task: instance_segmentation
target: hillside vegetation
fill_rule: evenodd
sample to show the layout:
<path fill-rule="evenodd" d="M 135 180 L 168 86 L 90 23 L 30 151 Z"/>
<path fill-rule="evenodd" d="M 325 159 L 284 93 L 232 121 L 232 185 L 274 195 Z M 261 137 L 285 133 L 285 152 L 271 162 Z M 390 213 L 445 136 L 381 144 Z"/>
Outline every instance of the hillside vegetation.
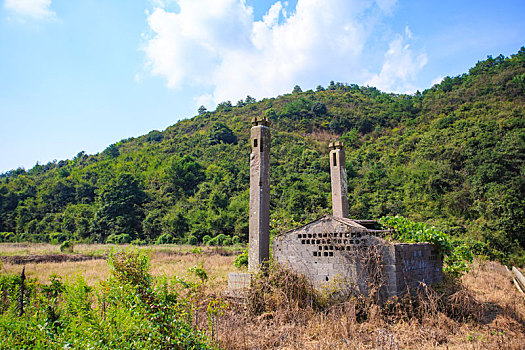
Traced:
<path fill-rule="evenodd" d="M 250 119 L 254 116 L 266 116 L 272 121 L 271 166 L 271 226 L 274 234 L 331 212 L 327 141 L 339 139 L 346 143 L 349 186 L 350 217 L 362 219 L 399 215 L 426 223 L 468 242 L 474 253 L 508 263 L 525 264 L 525 47 L 517 53 L 508 58 L 501 56 L 480 61 L 466 73 L 456 77 L 447 77 L 438 85 L 413 95 L 386 94 L 372 87 L 335 83 L 304 92 L 297 86 L 291 94 L 257 101 L 249 96 L 236 104 L 224 101 L 211 113 L 200 107 L 197 117 L 179 122 L 163 131 L 153 131 L 144 136 L 119 141 L 97 155 L 78 154 L 74 159 L 38 165 L 27 171 L 20 169 L 10 171 L 0 176 L 0 229 L 2 241 L 60 242 L 68 239 L 87 242 L 135 242 L 224 244 L 247 240 Z"/>

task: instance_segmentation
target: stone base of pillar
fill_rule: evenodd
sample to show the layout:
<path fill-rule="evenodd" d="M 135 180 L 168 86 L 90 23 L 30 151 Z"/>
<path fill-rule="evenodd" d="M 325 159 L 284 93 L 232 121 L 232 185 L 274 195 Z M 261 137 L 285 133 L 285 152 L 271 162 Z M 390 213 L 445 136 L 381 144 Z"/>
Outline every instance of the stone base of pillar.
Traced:
<path fill-rule="evenodd" d="M 249 289 L 251 285 L 252 275 L 251 273 L 244 273 L 230 272 L 228 275 L 228 290 L 231 292 L 241 292 L 245 291 Z"/>

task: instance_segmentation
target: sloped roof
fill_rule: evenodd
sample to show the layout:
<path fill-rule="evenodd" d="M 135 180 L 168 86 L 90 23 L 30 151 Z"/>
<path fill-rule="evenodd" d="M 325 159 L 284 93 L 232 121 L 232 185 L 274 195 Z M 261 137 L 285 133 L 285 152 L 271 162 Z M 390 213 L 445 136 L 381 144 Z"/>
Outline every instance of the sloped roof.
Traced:
<path fill-rule="evenodd" d="M 372 220 L 354 220 L 347 218 L 336 217 L 331 215 L 326 215 L 301 226 L 279 233 L 277 237 L 303 228 L 305 227 L 321 221 L 334 220 L 339 222 L 349 227 L 351 227 L 361 231 L 365 231 L 367 232 L 374 233 L 389 232 L 389 230 L 375 230 L 369 229 L 359 223 L 360 222 L 364 222 L 369 223 L 374 221 Z"/>

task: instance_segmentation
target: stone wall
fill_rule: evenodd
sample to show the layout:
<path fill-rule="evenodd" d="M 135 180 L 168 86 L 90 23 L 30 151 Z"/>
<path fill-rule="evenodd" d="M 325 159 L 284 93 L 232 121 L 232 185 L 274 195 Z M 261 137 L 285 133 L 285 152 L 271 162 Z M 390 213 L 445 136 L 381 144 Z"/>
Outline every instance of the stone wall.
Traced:
<path fill-rule="evenodd" d="M 395 244 L 395 258 L 397 295 L 403 294 L 407 289 L 414 290 L 420 287 L 422 283 L 430 285 L 443 281 L 442 261 L 437 248 L 433 244 L 427 243 L 413 243 L 411 244 Z"/>

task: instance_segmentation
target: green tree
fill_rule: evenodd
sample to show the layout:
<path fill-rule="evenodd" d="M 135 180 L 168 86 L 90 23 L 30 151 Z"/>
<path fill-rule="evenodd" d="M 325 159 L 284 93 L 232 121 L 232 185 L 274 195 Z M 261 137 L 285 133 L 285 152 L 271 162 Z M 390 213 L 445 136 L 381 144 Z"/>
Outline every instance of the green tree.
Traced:
<path fill-rule="evenodd" d="M 191 155 L 186 155 L 183 157 L 178 159 L 170 164 L 166 169 L 166 178 L 169 182 L 172 191 L 176 193 L 180 192 L 188 196 L 193 194 L 196 190 L 198 184 L 202 182 L 205 178 L 204 170 L 201 164 L 196 161 Z"/>
<path fill-rule="evenodd" d="M 119 234 L 128 234 L 132 236 L 141 238 L 142 234 L 142 221 L 144 214 L 142 206 L 146 199 L 146 194 L 142 189 L 137 179 L 132 174 L 124 173 L 109 181 L 107 185 L 103 187 L 100 197 L 100 207 L 95 216 L 95 230 L 97 241 L 103 242 L 110 233 Z"/>
<path fill-rule="evenodd" d="M 210 129 L 209 138 L 209 144 L 214 145 L 222 142 L 229 144 L 237 144 L 237 137 L 229 127 L 223 123 L 219 122 L 213 125 Z"/>
<path fill-rule="evenodd" d="M 207 108 L 203 105 L 201 105 L 198 109 L 198 114 L 201 115 L 207 112 Z"/>

